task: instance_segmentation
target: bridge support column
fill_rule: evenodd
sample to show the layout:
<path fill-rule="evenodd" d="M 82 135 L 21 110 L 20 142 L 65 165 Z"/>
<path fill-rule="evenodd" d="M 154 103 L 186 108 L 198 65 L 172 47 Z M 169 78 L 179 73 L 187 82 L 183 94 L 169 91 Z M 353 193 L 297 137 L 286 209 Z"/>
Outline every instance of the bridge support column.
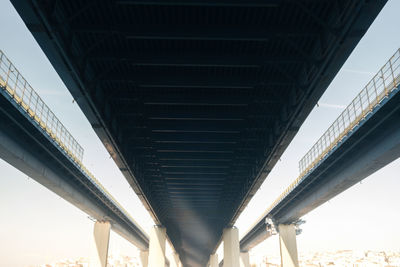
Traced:
<path fill-rule="evenodd" d="M 218 267 L 219 265 L 218 258 L 218 254 L 214 253 L 216 254 L 211 254 L 210 257 L 210 261 L 209 259 L 210 265 L 210 267 Z"/>
<path fill-rule="evenodd" d="M 224 267 L 240 267 L 239 259 L 240 255 L 239 242 L 239 235 L 238 230 L 235 226 L 231 228 L 225 228 L 223 232 L 224 252 Z"/>
<path fill-rule="evenodd" d="M 284 267 L 299 267 L 298 258 L 297 246 L 296 239 L 296 226 L 293 224 L 288 225 L 280 224 L 278 225 L 279 237 L 280 246 L 281 260 L 281 266 Z"/>
<path fill-rule="evenodd" d="M 148 267 L 161 267 L 165 266 L 166 262 L 165 258 L 166 236 L 166 229 L 163 227 L 157 226 L 155 226 L 151 229 L 150 234 L 149 252 Z"/>
<path fill-rule="evenodd" d="M 169 267 L 180 267 L 181 265 L 180 263 L 179 254 L 175 252 L 173 252 L 172 257 L 171 266 Z"/>
<path fill-rule="evenodd" d="M 240 255 L 240 267 L 250 267 L 250 265 L 249 252 L 241 252 Z"/>
<path fill-rule="evenodd" d="M 100 262 L 101 266 L 102 267 L 106 267 L 107 265 L 108 250 L 109 244 L 110 229 L 111 227 L 110 222 L 104 221 L 106 222 L 96 221 L 94 227 L 94 237 Z"/>
<path fill-rule="evenodd" d="M 140 259 L 142 266 L 143 267 L 148 267 L 148 263 L 149 251 L 140 251 Z"/>

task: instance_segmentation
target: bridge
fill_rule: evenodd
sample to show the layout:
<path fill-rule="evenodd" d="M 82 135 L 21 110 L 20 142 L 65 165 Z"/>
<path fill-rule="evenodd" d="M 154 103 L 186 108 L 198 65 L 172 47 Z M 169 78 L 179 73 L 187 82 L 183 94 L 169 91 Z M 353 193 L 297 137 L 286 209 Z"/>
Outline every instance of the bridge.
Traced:
<path fill-rule="evenodd" d="M 239 239 L 234 223 L 282 154 L 319 98 L 387 1 L 293 1 L 289 0 L 211 1 L 149 1 L 121 0 L 101 3 L 76 1 L 24 1 L 12 0 L 13 4 L 70 91 L 123 174 L 152 216 L 156 225 L 150 234 L 148 266 L 165 266 L 165 240 L 171 241 L 178 260 L 184 266 L 217 266 L 216 249 L 224 241 L 224 266 L 239 267 Z M 258 228 L 249 232 L 256 239 L 265 238 L 261 230 L 276 224 L 283 239 L 293 240 L 293 222 L 322 201 L 340 192 L 335 186 L 313 183 L 330 177 L 311 178 L 322 163 L 330 161 L 325 153 L 321 158 L 308 157 L 302 162 L 303 174 L 266 215 L 271 223 L 266 226 L 264 216 Z M 59 157 L 56 161 L 40 161 L 41 167 L 56 170 L 62 161 L 68 162 L 68 173 L 78 173 L 86 186 L 80 195 L 88 197 L 90 189 L 99 187 L 80 165 L 81 151 L 75 143 L 61 142 L 39 122 L 31 123 L 35 118 L 23 104 L 24 95 L 18 95 L 8 88 L 8 71 L 2 95 L 17 101 L 9 101 L 6 119 L 17 115 L 25 117 L 41 136 L 36 143 L 38 147 L 53 146 L 47 157 Z M 110 231 L 102 225 L 119 225 L 126 212 L 115 208 L 94 216 L 102 224 L 99 236 L 104 237 Z M 117 206 L 103 188 L 98 197 L 101 201 L 89 199 L 87 203 L 103 209 L 105 200 Z M 141 234 L 143 252 L 147 247 L 147 240 L 139 227 L 123 228 L 134 240 Z M 255 244 L 251 237 L 240 242 L 243 253 Z M 12 123 L 27 123 L 22 120 L 10 120 L 8 137 L 17 127 Z M 321 198 L 310 203 L 309 197 L 314 201 L 308 192 L 317 192 Z M 352 182 L 338 180 L 337 185 L 347 188 Z M 383 157 L 382 164 L 391 158 L 377 154 L 377 158 Z M 354 180 L 363 178 L 361 174 L 354 174 Z M 327 152 L 332 153 L 339 146 L 335 145 Z M 319 145 L 310 155 L 320 152 Z M 29 143 L 20 151 L 31 149 Z M 105 248 L 99 254 L 104 258 Z"/>
<path fill-rule="evenodd" d="M 144 252 L 149 249 L 149 237 L 135 221 L 98 181 L 93 175 L 82 163 L 83 149 L 29 84 L 0 49 L 0 121 L 3 126 L 0 130 L 0 154 L 1 158 L 24 173 L 83 211 L 98 222 L 96 228 L 112 227 L 114 231 L 122 236 Z"/>
<path fill-rule="evenodd" d="M 248 231 L 240 241 L 240 248 L 243 253 L 247 252 L 253 247 L 273 234 L 280 232 L 279 227 L 290 225 L 294 230 L 299 230 L 298 225 L 302 223 L 301 217 L 370 175 L 400 157 L 400 129 L 399 125 L 400 115 L 400 50 L 398 50 L 348 106 L 302 159 L 299 164 L 300 175 L 265 212 Z M 291 241 L 295 243 L 295 235 Z"/>

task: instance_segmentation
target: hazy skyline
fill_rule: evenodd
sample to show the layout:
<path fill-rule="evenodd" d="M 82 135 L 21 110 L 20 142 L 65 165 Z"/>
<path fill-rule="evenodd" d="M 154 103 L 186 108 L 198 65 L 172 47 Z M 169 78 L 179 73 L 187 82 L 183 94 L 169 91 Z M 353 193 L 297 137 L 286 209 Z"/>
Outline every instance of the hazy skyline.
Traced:
<path fill-rule="evenodd" d="M 0 266 L 24 266 L 49 262 L 60 259 L 92 255 L 94 251 L 94 244 L 92 239 L 93 223 L 86 214 L 15 169 L 0 159 Z M 384 8 L 338 74 L 303 125 L 298 133 L 273 170 L 236 223 L 241 235 L 247 230 L 272 202 L 298 175 L 298 161 L 308 150 L 379 69 L 400 46 L 400 36 L 398 32 L 398 12 L 400 8 L 400 1 L 390 0 Z M 153 224 L 151 218 L 118 169 L 68 91 L 11 4 L 8 0 L 0 0 L 0 49 L 4 52 L 72 134 L 85 149 L 83 162 L 88 168 L 143 228 L 147 231 Z M 381 249 L 400 250 L 400 230 L 397 225 L 400 218 L 398 207 L 400 200 L 398 174 L 400 170 L 400 159 L 391 164 L 305 216 L 306 224 L 302 225 L 303 233 L 298 238 L 299 253 L 309 250 L 342 249 Z M 134 246 L 113 233 L 110 244 L 111 253 L 119 250 L 125 253 L 136 253 Z M 250 252 L 252 256 L 261 256 L 264 250 L 279 252 L 278 239 L 274 236 Z"/>

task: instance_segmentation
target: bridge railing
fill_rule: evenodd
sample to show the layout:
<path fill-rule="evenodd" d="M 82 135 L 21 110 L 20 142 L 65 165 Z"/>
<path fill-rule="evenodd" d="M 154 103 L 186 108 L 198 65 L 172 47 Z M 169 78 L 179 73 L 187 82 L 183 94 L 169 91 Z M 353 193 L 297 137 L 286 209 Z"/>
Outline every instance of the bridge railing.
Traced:
<path fill-rule="evenodd" d="M 308 173 L 311 169 L 331 151 L 347 134 L 350 131 L 375 107 L 399 84 L 400 72 L 400 50 L 397 50 L 395 54 L 388 61 L 362 90 L 339 116 L 321 137 L 299 162 L 300 176 L 301 177 Z"/>
<path fill-rule="evenodd" d="M 353 100 L 339 116 L 322 136 L 299 162 L 300 174 L 272 204 L 261 217 L 264 217 L 284 198 L 296 187 L 298 186 L 303 179 L 321 160 L 325 158 L 332 149 L 336 147 L 343 138 L 355 127 L 377 106 L 396 88 L 400 85 L 400 48 L 395 53 L 389 60 L 378 72 L 372 79 Z"/>
<path fill-rule="evenodd" d="M 12 98 L 52 139 L 56 141 L 61 148 L 76 162 L 80 164 L 82 162 L 84 150 L 44 102 L 5 55 L 0 49 L 0 90 L 5 90 Z"/>
<path fill-rule="evenodd" d="M 37 92 L 33 89 L 16 68 L 4 54 L 0 49 L 0 90 L 4 90 L 32 119 L 34 121 L 59 145 L 76 164 L 95 186 L 130 220 L 136 222 L 129 214 L 87 168 L 82 164 L 84 150 L 39 96 Z M 145 232 L 141 229 L 140 229 L 143 233 Z"/>
<path fill-rule="evenodd" d="M 80 164 L 80 167 L 85 174 L 86 172 L 86 174 L 98 189 L 104 193 L 111 201 L 130 221 L 135 222 L 136 222 L 132 217 L 128 211 L 122 207 L 122 206 L 113 196 L 100 182 L 83 164 Z M 136 225 L 141 231 L 141 232 L 145 233 L 145 232 L 137 223 Z"/>

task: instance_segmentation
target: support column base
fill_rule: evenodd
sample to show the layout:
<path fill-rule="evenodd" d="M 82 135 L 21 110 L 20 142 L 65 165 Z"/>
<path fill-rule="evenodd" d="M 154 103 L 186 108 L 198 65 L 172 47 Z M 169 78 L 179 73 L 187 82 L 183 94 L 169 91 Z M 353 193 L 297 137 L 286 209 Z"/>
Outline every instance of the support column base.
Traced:
<path fill-rule="evenodd" d="M 238 230 L 235 226 L 231 228 L 225 228 L 223 232 L 224 252 L 224 267 L 240 267 L 239 258 L 240 258 L 239 239 L 239 235 Z"/>
<path fill-rule="evenodd" d="M 98 254 L 101 266 L 102 267 L 106 267 L 107 265 L 108 250 L 109 244 L 110 229 L 111 227 L 110 222 L 105 221 L 107 222 L 96 221 L 94 227 L 94 237 Z"/>
<path fill-rule="evenodd" d="M 288 225 L 280 224 L 278 226 L 281 257 L 281 266 L 284 267 L 299 267 L 298 256 L 297 246 L 296 239 L 296 232 L 295 225 L 293 224 Z"/>

